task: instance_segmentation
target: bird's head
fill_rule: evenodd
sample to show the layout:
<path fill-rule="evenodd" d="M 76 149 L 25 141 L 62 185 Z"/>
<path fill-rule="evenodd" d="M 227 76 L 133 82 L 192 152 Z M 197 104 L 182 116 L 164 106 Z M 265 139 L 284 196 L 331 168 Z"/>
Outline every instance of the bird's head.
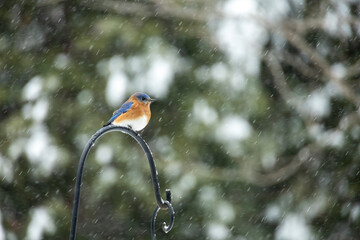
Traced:
<path fill-rule="evenodd" d="M 137 101 L 146 105 L 150 105 L 151 103 L 155 101 L 154 99 L 150 98 L 147 94 L 143 93 L 136 93 L 132 95 L 132 99 L 133 98 Z"/>

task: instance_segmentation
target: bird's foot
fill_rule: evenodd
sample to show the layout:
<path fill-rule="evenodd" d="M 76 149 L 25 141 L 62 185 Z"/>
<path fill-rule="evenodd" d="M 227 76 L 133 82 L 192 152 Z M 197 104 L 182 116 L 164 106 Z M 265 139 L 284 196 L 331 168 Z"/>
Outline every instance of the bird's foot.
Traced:
<path fill-rule="evenodd" d="M 138 131 L 136 131 L 129 125 L 127 125 L 127 128 L 131 130 L 137 134 L 138 135 L 139 135 Z"/>
<path fill-rule="evenodd" d="M 141 134 L 142 134 L 144 130 L 139 130 L 141 131 L 134 131 L 138 134 L 137 135 L 141 136 Z"/>

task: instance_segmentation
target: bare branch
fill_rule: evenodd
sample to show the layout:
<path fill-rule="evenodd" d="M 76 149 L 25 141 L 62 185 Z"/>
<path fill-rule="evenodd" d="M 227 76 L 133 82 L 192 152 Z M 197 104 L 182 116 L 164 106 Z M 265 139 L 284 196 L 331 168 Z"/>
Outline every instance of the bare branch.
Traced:
<path fill-rule="evenodd" d="M 357 62 L 347 68 L 346 74 L 346 78 L 350 78 L 360 74 L 360 60 L 357 61 Z"/>
<path fill-rule="evenodd" d="M 290 52 L 284 50 L 285 52 L 284 54 L 280 55 L 281 54 L 276 54 L 276 57 L 279 58 L 289 65 L 298 70 L 300 73 L 309 78 L 312 78 L 318 74 L 319 74 L 319 70 L 313 68 L 302 61 L 302 59 L 300 59 L 300 57 L 290 53 Z"/>
<path fill-rule="evenodd" d="M 122 15 L 130 15 L 141 19 L 145 18 L 154 17 L 166 19 L 171 19 L 186 20 L 202 22 L 207 21 L 211 15 L 206 12 L 201 11 L 197 9 L 189 8 L 184 11 L 183 7 L 178 7 L 163 1 L 161 2 L 154 0 L 147 3 L 130 2 L 116 1 L 112 0 L 96 1 L 90 1 L 84 0 L 80 2 L 81 5 L 89 7 L 93 9 L 99 9 L 103 11 L 107 11 Z"/>
<path fill-rule="evenodd" d="M 300 33 L 304 33 L 310 30 L 321 29 L 326 30 L 325 26 L 325 22 L 324 16 L 315 18 L 295 19 L 286 19 L 283 24 L 288 28 Z M 346 17 L 340 16 L 338 16 L 339 20 L 346 23 L 357 26 L 360 25 L 360 19 L 350 16 Z"/>
<path fill-rule="evenodd" d="M 324 73 L 324 77 L 319 79 L 325 82 L 330 81 L 334 83 L 348 100 L 358 107 L 360 107 L 360 97 L 357 95 L 348 87 L 344 81 L 333 74 L 330 63 L 314 49 L 297 33 L 287 28 L 283 25 L 283 27 L 275 26 L 271 23 L 265 19 L 259 16 L 253 16 L 253 18 L 258 20 L 260 23 L 273 32 L 277 32 L 281 35 L 285 37 L 292 45 L 298 49 L 313 62 L 315 66 L 319 67 L 322 71 Z"/>
<path fill-rule="evenodd" d="M 331 81 L 335 84 L 348 100 L 358 107 L 360 107 L 360 100 L 359 96 L 354 93 L 345 83 L 342 79 L 338 78 L 332 73 L 330 65 L 324 57 L 317 53 L 317 51 L 309 46 L 297 33 L 285 30 L 281 32 L 286 38 L 290 42 L 312 60 L 315 65 L 319 66 L 322 70 L 325 76 L 324 78 L 321 78 L 324 82 Z"/>
<path fill-rule="evenodd" d="M 193 162 L 189 164 L 185 164 L 182 166 L 187 168 L 185 171 L 193 169 L 196 169 L 196 174 L 202 177 L 207 178 L 218 180 L 227 180 L 231 179 L 232 182 L 240 181 L 249 183 L 254 185 L 263 187 L 275 185 L 287 180 L 297 172 L 305 161 L 301 161 L 297 156 L 293 159 L 288 161 L 290 163 L 278 169 L 266 174 L 257 172 L 253 170 L 245 169 L 238 168 L 229 170 L 230 169 L 216 168 L 208 168 L 205 164 Z"/>

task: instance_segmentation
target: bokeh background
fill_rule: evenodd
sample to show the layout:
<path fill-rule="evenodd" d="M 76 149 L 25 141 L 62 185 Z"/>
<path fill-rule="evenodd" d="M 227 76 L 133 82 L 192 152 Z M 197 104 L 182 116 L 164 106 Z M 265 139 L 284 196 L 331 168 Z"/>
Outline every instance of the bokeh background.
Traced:
<path fill-rule="evenodd" d="M 152 107 L 152 119 L 142 135 L 152 149 L 157 166 L 163 198 L 167 187 L 172 190 L 176 217 L 174 229 L 166 235 L 161 231 L 161 221 L 168 221 L 168 211 L 160 211 L 156 227 L 158 239 L 201 239 L 218 240 L 273 239 L 280 240 L 343 239 L 360 239 L 360 113 L 360 38 L 359 0 L 185 0 L 179 1 L 147 0 L 124 1 L 110 0 L 28 0 L 28 1 L 0 1 L 0 239 L 16 240 L 67 239 L 69 235 L 76 172 L 80 155 L 89 138 L 100 128 L 132 93 L 142 90 L 158 100 Z M 98 140 L 85 164 L 77 239 L 150 239 L 150 219 L 156 205 L 147 161 L 141 148 L 128 135 L 111 132 Z"/>

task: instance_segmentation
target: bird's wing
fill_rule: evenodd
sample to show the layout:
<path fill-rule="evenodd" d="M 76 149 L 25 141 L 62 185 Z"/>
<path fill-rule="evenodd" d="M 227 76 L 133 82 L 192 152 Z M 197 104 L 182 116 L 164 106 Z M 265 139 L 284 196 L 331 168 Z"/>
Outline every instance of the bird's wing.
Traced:
<path fill-rule="evenodd" d="M 108 122 L 109 123 L 113 122 L 116 118 L 122 114 L 127 112 L 131 107 L 133 104 L 133 102 L 129 101 L 131 102 L 125 102 L 118 110 L 113 113 L 113 115 Z"/>

